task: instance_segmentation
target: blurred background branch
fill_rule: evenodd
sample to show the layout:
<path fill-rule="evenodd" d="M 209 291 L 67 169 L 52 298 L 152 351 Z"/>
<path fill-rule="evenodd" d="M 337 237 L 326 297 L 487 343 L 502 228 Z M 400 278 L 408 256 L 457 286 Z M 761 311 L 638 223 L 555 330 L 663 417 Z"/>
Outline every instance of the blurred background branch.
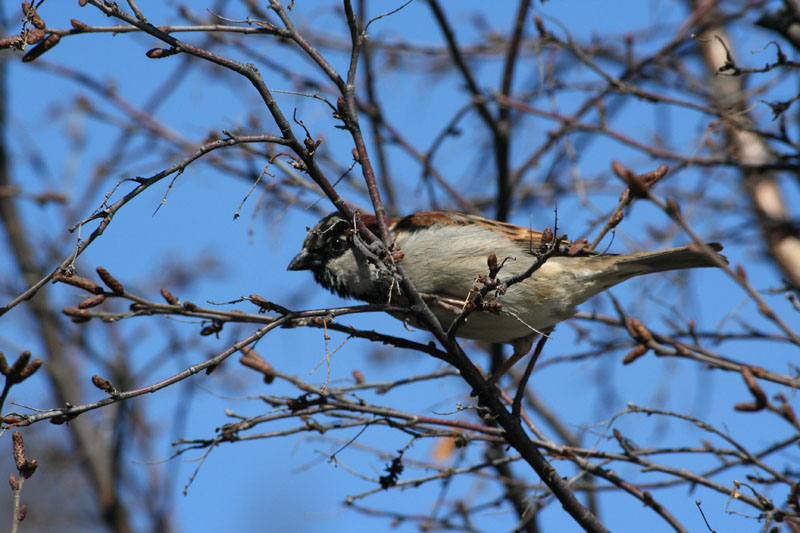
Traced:
<path fill-rule="evenodd" d="M 0 217 L 3 237 L 0 253 L 0 370 L 6 379 L 2 418 L 11 488 L 0 520 L 19 530 L 193 531 L 209 529 L 344 530 L 404 527 L 472 531 L 620 530 L 635 522 L 648 530 L 795 531 L 800 527 L 797 400 L 800 255 L 797 35 L 800 13 L 794 0 L 669 1 L 637 4 L 519 2 L 502 6 L 480 2 L 252 1 L 146 5 L 83 0 L 4 6 L 0 94 Z M 514 369 L 488 403 L 474 364 L 492 373 L 503 359 L 504 347 L 464 341 L 459 349 L 385 318 L 392 305 L 345 305 L 285 266 L 321 213 L 360 209 L 383 217 L 430 209 L 456 209 L 589 240 L 598 252 L 621 253 L 695 242 L 722 241 L 731 269 L 662 274 L 626 284 L 592 300 L 552 334 L 526 386 L 516 426 L 509 412 L 524 369 Z M 20 490 L 31 471 L 13 431 L 40 467 Z M 551 475 L 538 476 L 530 466 L 540 452 Z M 384 225 L 364 238 L 391 244 Z"/>

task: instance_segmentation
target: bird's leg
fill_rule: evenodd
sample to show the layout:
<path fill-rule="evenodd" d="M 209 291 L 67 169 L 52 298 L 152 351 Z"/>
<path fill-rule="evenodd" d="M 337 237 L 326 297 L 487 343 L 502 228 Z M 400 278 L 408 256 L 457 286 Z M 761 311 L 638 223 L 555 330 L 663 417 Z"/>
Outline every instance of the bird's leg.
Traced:
<path fill-rule="evenodd" d="M 517 391 L 512 403 L 512 416 L 519 420 L 521 415 L 522 400 L 524 396 L 528 381 L 537 361 L 541 354 L 545 344 L 549 337 L 547 334 L 543 334 L 536 346 L 523 374 L 519 380 Z"/>
<path fill-rule="evenodd" d="M 528 336 L 515 339 L 512 343 L 513 353 L 509 359 L 504 363 L 500 369 L 491 375 L 488 379 L 489 385 L 496 385 L 502 376 L 506 374 L 517 362 L 530 352 L 533 345 L 533 341 L 538 336 L 537 332 Z"/>

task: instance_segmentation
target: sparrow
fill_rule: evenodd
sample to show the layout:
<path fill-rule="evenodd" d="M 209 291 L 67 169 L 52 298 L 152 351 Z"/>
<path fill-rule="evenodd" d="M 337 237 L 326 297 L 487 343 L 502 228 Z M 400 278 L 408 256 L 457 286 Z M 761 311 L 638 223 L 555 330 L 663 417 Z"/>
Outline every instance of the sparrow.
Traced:
<path fill-rule="evenodd" d="M 515 361 L 526 354 L 537 335 L 549 332 L 556 324 L 573 316 L 577 306 L 599 293 L 634 276 L 672 270 L 718 266 L 713 257 L 682 247 L 620 255 L 600 253 L 553 238 L 552 231 L 542 232 L 476 215 L 450 211 L 425 211 L 387 221 L 394 243 L 392 256 L 399 259 L 406 274 L 446 331 L 469 304 L 488 282 L 498 286 L 478 299 L 481 303 L 455 332 L 456 337 L 513 345 Z M 354 224 L 336 212 L 321 219 L 308 233 L 301 250 L 288 265 L 288 271 L 310 270 L 318 284 L 343 298 L 353 298 L 370 303 L 408 304 L 393 269 L 375 258 L 354 228 Z M 503 281 L 524 272 L 551 246 L 559 246 L 558 253 L 549 257 L 531 276 L 505 288 Z M 377 235 L 377 219 L 370 215 L 358 215 L 365 225 Z M 424 329 L 410 314 L 391 313 L 397 318 Z M 499 268 L 494 280 L 488 278 L 492 253 Z M 708 243 L 712 250 L 719 251 L 723 248 L 717 243 Z M 716 258 L 728 263 L 719 253 Z"/>

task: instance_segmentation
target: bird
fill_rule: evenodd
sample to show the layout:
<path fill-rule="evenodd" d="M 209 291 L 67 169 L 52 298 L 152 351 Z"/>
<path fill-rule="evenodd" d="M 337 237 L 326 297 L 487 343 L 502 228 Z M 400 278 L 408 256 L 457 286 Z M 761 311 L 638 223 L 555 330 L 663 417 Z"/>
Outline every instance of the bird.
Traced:
<path fill-rule="evenodd" d="M 556 324 L 573 316 L 578 306 L 593 296 L 635 276 L 673 270 L 717 266 L 728 261 L 720 254 L 705 254 L 687 246 L 619 255 L 597 252 L 556 239 L 549 228 L 543 232 L 473 214 L 450 211 L 423 211 L 402 217 L 386 219 L 393 242 L 392 254 L 445 330 L 449 330 L 465 308 L 480 304 L 455 331 L 456 337 L 512 345 L 514 353 L 503 368 L 507 369 L 528 352 L 537 336 L 550 332 Z M 290 271 L 311 271 L 317 284 L 340 296 L 373 303 L 409 304 L 410 300 L 404 294 L 392 268 L 379 260 L 355 229 L 354 222 L 335 212 L 321 219 L 308 233 L 299 252 L 287 266 Z M 506 287 L 503 282 L 524 272 L 554 246 L 558 247 L 530 277 Z M 394 311 L 390 314 L 416 327 L 425 328 L 412 314 Z M 361 223 L 378 235 L 377 220 L 373 215 L 359 214 Z M 707 243 L 715 253 L 723 249 L 719 243 Z M 488 278 L 493 262 L 496 270 L 494 279 Z"/>

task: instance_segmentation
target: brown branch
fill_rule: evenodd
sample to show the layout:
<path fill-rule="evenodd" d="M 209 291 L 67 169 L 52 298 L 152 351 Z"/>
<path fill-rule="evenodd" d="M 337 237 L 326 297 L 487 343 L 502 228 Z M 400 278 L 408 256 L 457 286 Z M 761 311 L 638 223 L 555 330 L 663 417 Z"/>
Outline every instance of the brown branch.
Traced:
<path fill-rule="evenodd" d="M 164 170 L 148 178 L 137 178 L 130 180 L 138 184 L 133 190 L 109 206 L 102 206 L 93 214 L 70 227 L 70 231 L 74 231 L 94 220 L 102 220 L 97 228 L 86 238 L 78 243 L 74 252 L 61 261 L 58 266 L 40 279 L 33 282 L 28 281 L 29 288 L 0 309 L 0 317 L 22 302 L 30 299 L 50 281 L 56 273 L 70 270 L 76 259 L 99 237 L 103 234 L 117 212 L 124 206 L 148 188 L 168 176 L 175 174 L 179 175 L 194 161 L 214 150 L 242 143 L 254 142 L 258 143 L 267 142 L 282 144 L 287 143 L 284 139 L 270 135 L 247 137 L 231 136 L 227 139 L 214 141 L 201 147 L 194 153 Z"/>
<path fill-rule="evenodd" d="M 71 421 L 83 413 L 139 396 L 159 391 L 169 386 L 184 380 L 202 371 L 215 368 L 227 358 L 242 348 L 251 344 L 261 338 L 269 332 L 285 323 L 286 319 L 280 318 L 271 324 L 264 326 L 244 339 L 235 343 L 224 351 L 198 364 L 193 365 L 178 373 L 165 379 L 147 386 L 127 391 L 119 391 L 113 395 L 97 401 L 79 405 L 71 405 L 67 407 L 47 410 L 32 414 L 14 414 L 22 419 L 26 426 L 44 420 L 52 420 L 56 423 L 63 423 Z"/>
<path fill-rule="evenodd" d="M 391 217 L 400 214 L 397 207 L 393 181 L 391 177 L 384 137 L 381 132 L 384 120 L 377 94 L 376 79 L 373 67 L 373 54 L 371 45 L 369 40 L 365 40 L 361 46 L 361 55 L 364 68 L 364 85 L 366 92 L 366 105 L 375 111 L 370 115 L 371 136 L 377 157 L 377 162 L 380 173 L 382 187 L 386 197 L 386 210 Z M 364 19 L 366 15 L 367 5 L 366 0 L 359 0 L 359 26 L 364 27 Z M 362 109 L 365 105 L 357 99 L 355 103 Z"/>

